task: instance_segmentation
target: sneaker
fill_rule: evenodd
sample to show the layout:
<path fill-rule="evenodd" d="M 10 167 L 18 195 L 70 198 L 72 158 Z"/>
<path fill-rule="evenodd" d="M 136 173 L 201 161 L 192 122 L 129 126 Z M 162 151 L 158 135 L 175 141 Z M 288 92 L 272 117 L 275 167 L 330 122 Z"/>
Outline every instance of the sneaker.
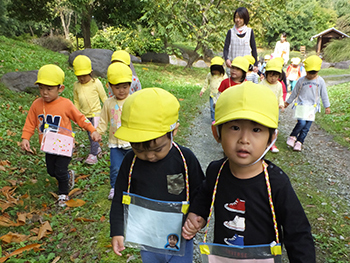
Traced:
<path fill-rule="evenodd" d="M 69 183 L 68 181 L 69 188 L 71 191 L 74 187 L 75 181 L 75 172 L 73 170 L 69 170 L 68 173 Z"/>
<path fill-rule="evenodd" d="M 294 136 L 290 136 L 287 140 L 287 142 L 286 142 L 288 146 L 293 147 L 294 147 L 296 141 L 296 137 Z"/>
<path fill-rule="evenodd" d="M 89 154 L 86 160 L 85 159 L 85 163 L 92 165 L 92 164 L 96 164 L 98 161 L 97 156 L 93 155 L 94 154 Z"/>
<path fill-rule="evenodd" d="M 223 225 L 230 229 L 240 231 L 244 231 L 245 229 L 245 218 L 243 217 L 236 216 L 233 220 L 229 221 L 226 221 L 222 224 L 225 224 Z"/>
<path fill-rule="evenodd" d="M 302 143 L 298 141 L 297 141 L 294 146 L 293 149 L 295 151 L 299 151 L 300 152 L 301 151 Z"/>
<path fill-rule="evenodd" d="M 271 152 L 274 153 L 278 153 L 279 151 L 279 150 L 274 144 L 270 149 Z"/>
<path fill-rule="evenodd" d="M 110 193 L 109 191 L 108 199 L 111 200 L 113 199 L 114 195 L 114 188 L 111 188 Z"/>
<path fill-rule="evenodd" d="M 235 234 L 232 238 L 225 238 L 224 240 L 227 245 L 240 246 L 244 246 L 244 237 L 240 235 Z"/>
<path fill-rule="evenodd" d="M 238 198 L 237 198 L 234 203 L 225 204 L 224 207 L 228 210 L 232 212 L 236 212 L 244 214 L 245 212 L 245 201 Z"/>
<path fill-rule="evenodd" d="M 69 201 L 69 199 L 68 195 L 66 195 L 62 194 L 58 196 L 58 205 L 61 207 L 65 207 L 66 205 L 66 201 Z"/>

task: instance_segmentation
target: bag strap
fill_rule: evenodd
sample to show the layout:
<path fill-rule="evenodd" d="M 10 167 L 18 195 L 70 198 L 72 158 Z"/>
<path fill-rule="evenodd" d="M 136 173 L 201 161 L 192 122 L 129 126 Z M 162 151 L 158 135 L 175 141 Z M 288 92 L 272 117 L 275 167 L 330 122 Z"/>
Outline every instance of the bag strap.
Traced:
<path fill-rule="evenodd" d="M 268 166 L 264 160 L 262 163 L 264 172 L 268 195 L 269 203 L 271 209 L 272 215 L 272 219 L 273 221 L 276 238 L 276 243 L 279 243 L 279 235 L 278 230 L 277 223 L 274 206 L 272 199 L 271 187 L 269 179 L 269 177 L 267 169 Z M 228 159 L 226 159 L 222 164 L 219 170 L 216 181 L 215 183 L 213 192 L 211 205 L 209 214 L 206 226 L 206 229 L 204 237 L 203 243 L 206 243 L 206 240 L 210 221 L 214 208 L 214 204 L 216 195 L 219 178 L 221 174 L 221 172 Z"/>
<path fill-rule="evenodd" d="M 188 168 L 187 163 L 185 158 L 179 146 L 174 142 L 172 142 L 172 146 L 173 145 L 176 147 L 180 154 L 182 158 L 184 164 L 185 174 L 186 192 L 186 201 L 189 202 L 189 185 Z M 127 193 L 130 193 L 131 181 L 131 177 L 136 160 L 136 155 L 134 155 L 131 166 L 129 172 L 128 186 Z"/>

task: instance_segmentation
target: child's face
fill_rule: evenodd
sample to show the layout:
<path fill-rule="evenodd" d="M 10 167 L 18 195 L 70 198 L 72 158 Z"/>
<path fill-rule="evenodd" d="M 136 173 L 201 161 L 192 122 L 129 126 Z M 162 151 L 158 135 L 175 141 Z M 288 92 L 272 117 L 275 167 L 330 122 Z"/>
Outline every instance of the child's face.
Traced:
<path fill-rule="evenodd" d="M 244 19 L 239 16 L 237 12 L 234 19 L 235 25 L 238 29 L 239 28 L 243 26 L 244 26 Z"/>
<path fill-rule="evenodd" d="M 141 144 L 140 145 L 139 143 L 137 148 L 134 144 L 132 144 L 132 148 L 135 154 L 139 159 L 150 162 L 156 162 L 166 157 L 166 156 L 169 152 L 171 148 L 171 139 L 168 138 L 167 134 L 164 135 L 150 142 L 150 146 L 149 149 L 144 149 Z"/>
<path fill-rule="evenodd" d="M 318 74 L 318 72 L 316 71 L 309 71 L 307 72 L 306 73 L 306 78 L 310 80 L 312 80 L 316 78 Z"/>
<path fill-rule="evenodd" d="M 175 247 L 177 243 L 177 239 L 173 236 L 170 236 L 168 240 L 169 246 L 171 247 Z"/>
<path fill-rule="evenodd" d="M 82 84 L 86 84 L 87 83 L 91 80 L 91 76 L 89 75 L 80 75 L 82 76 L 77 76 L 78 82 Z"/>
<path fill-rule="evenodd" d="M 39 88 L 40 94 L 44 101 L 48 103 L 53 101 L 57 99 L 58 98 L 60 93 L 64 90 L 64 86 L 63 85 L 59 86 L 50 86 L 42 84 L 39 84 Z"/>
<path fill-rule="evenodd" d="M 234 120 L 223 124 L 221 131 L 221 144 L 225 154 L 228 158 L 231 164 L 238 166 L 243 166 L 248 165 L 254 162 L 261 157 L 264 152 L 268 146 L 269 136 L 269 129 L 265 126 L 250 120 Z"/>
<path fill-rule="evenodd" d="M 220 71 L 216 70 L 213 70 L 212 73 L 214 75 L 221 75 Z"/>
<path fill-rule="evenodd" d="M 280 75 L 279 73 L 275 72 L 269 72 L 266 77 L 267 82 L 269 82 L 271 84 L 276 84 L 278 82 Z"/>
<path fill-rule="evenodd" d="M 240 82 L 241 79 L 243 75 L 243 71 L 240 68 L 233 66 L 230 69 L 230 74 L 232 79 L 236 82 Z"/>
<path fill-rule="evenodd" d="M 115 84 L 110 84 L 110 88 L 111 87 L 113 93 L 118 100 L 121 100 L 126 99 L 129 94 L 130 84 L 128 83 L 121 83 L 114 85 Z"/>

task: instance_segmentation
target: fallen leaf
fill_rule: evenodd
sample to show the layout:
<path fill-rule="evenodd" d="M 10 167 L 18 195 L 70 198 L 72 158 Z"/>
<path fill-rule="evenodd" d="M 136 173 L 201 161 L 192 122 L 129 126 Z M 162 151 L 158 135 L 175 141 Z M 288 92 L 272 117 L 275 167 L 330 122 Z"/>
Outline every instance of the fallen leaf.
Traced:
<path fill-rule="evenodd" d="M 5 167 L 1 165 L 0 166 L 0 171 L 6 171 Z"/>
<path fill-rule="evenodd" d="M 65 202 L 68 207 L 78 207 L 83 206 L 86 202 L 84 200 L 78 199 L 70 199 L 70 200 Z"/>
<path fill-rule="evenodd" d="M 306 207 L 311 207 L 309 208 L 317 207 L 314 205 L 306 205 Z"/>
<path fill-rule="evenodd" d="M 58 195 L 57 194 L 53 192 L 48 192 L 56 199 L 58 199 Z"/>
<path fill-rule="evenodd" d="M 104 222 L 106 218 L 104 217 L 106 216 L 101 216 L 100 221 L 100 222 Z"/>
<path fill-rule="evenodd" d="M 180 101 L 184 101 L 184 99 L 182 98 L 177 99 Z"/>
<path fill-rule="evenodd" d="M 70 191 L 68 195 L 69 197 L 76 196 L 82 193 L 83 191 L 82 190 L 78 188 L 74 188 L 74 189 Z"/>
<path fill-rule="evenodd" d="M 37 238 L 38 241 L 45 237 L 47 236 L 45 235 L 52 233 L 52 229 L 49 222 L 47 221 L 45 221 L 41 226 L 39 230 L 39 232 Z"/>
<path fill-rule="evenodd" d="M 91 175 L 83 175 L 81 176 L 80 176 L 76 178 L 75 177 L 75 182 L 79 181 L 78 180 L 87 178 Z"/>
<path fill-rule="evenodd" d="M 80 255 L 80 251 L 75 252 L 73 255 L 70 256 L 70 260 L 74 262 L 76 258 Z"/>
<path fill-rule="evenodd" d="M 320 218 L 317 218 L 317 220 L 322 221 L 326 220 L 322 217 L 318 217 Z"/>
<path fill-rule="evenodd" d="M 58 256 L 50 263 L 56 263 L 60 260 L 60 256 Z"/>
<path fill-rule="evenodd" d="M 28 251 L 33 249 L 38 248 L 42 245 L 40 244 L 32 244 L 21 248 L 14 251 L 8 255 L 4 257 L 0 258 L 0 263 L 3 263 L 4 262 L 9 258 L 15 255 L 17 255 L 23 253 L 24 251 Z"/>
<path fill-rule="evenodd" d="M 70 233 L 75 232 L 78 230 L 75 228 L 71 228 L 68 232 Z"/>
<path fill-rule="evenodd" d="M 9 232 L 9 233 L 0 237 L 0 240 L 7 244 L 12 242 L 15 243 L 19 243 L 25 241 L 29 238 L 29 236 L 21 234 Z"/>

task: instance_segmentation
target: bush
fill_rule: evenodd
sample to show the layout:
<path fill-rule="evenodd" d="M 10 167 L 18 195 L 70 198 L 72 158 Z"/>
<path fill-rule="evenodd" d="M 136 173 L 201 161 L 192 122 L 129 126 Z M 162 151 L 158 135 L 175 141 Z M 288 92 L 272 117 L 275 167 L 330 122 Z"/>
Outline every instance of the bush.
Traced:
<path fill-rule="evenodd" d="M 324 59 L 328 62 L 338 62 L 343 61 L 350 60 L 350 38 L 344 38 L 346 39 L 338 40 L 333 40 L 327 44 L 325 48 L 323 49 L 323 53 Z"/>
<path fill-rule="evenodd" d="M 48 49 L 56 52 L 59 51 L 66 50 L 71 51 L 73 46 L 71 42 L 63 37 L 61 36 L 53 36 L 51 37 L 43 37 L 35 39 L 32 40 L 33 43 L 41 46 Z"/>

